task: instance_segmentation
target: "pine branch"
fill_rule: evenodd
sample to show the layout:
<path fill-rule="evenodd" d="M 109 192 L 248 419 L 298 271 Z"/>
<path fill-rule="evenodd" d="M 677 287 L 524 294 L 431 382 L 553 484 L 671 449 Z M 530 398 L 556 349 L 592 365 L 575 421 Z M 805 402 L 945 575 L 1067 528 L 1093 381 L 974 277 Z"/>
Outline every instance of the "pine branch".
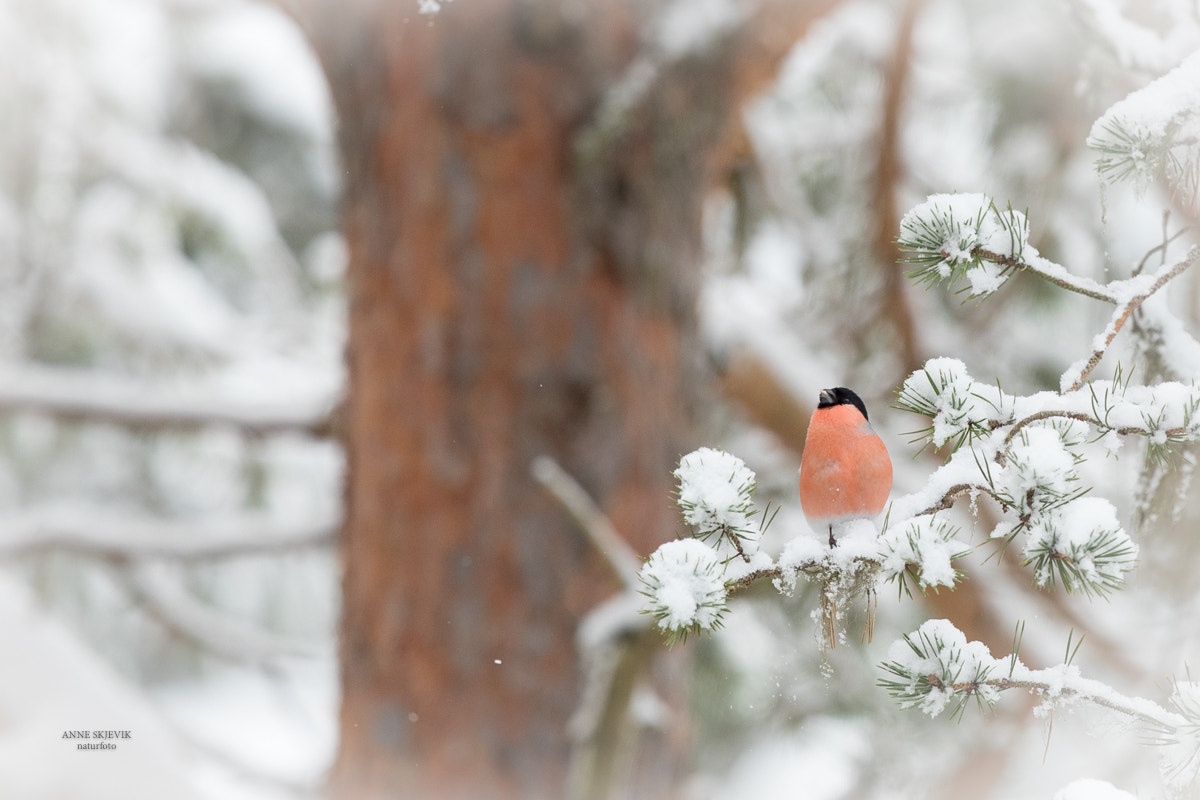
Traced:
<path fill-rule="evenodd" d="M 1005 437 L 1002 444 L 1001 453 L 1007 451 L 1016 435 L 1027 426 L 1035 422 L 1047 419 L 1058 418 L 1072 419 L 1095 425 L 1102 428 L 1104 424 L 1090 415 L 1080 412 L 1053 410 L 1045 410 L 1030 415 L 1014 423 Z"/>
<path fill-rule="evenodd" d="M 939 501 L 913 514 L 912 517 L 918 517 L 933 514 L 939 511 L 951 508 L 956 500 L 961 496 L 975 492 L 980 492 L 998 499 L 992 491 L 987 487 L 975 484 L 961 483 L 950 487 Z"/>
<path fill-rule="evenodd" d="M 782 577 L 784 571 L 782 567 L 776 566 L 774 567 L 754 571 L 726 584 L 728 593 L 731 595 L 737 592 L 742 591 L 763 580 L 768 579 L 774 580 Z"/>
<path fill-rule="evenodd" d="M 1080 699 L 1101 707 L 1115 711 L 1149 724 L 1161 731 L 1173 731 L 1188 723 L 1182 716 L 1169 711 L 1148 700 L 1124 695 L 1116 692 L 1102 682 L 1085 679 L 1077 679 L 1070 685 L 1063 686 L 1057 673 L 1053 679 L 1033 677 L 1017 679 L 1007 677 L 989 678 L 977 682 L 967 681 L 945 685 L 932 673 L 928 678 L 931 686 L 940 690 L 976 695 L 984 685 L 999 691 L 1014 689 L 1026 689 L 1047 697 Z M 1038 676 L 1050 672 L 1050 670 L 1025 670 L 1029 676 Z"/>
<path fill-rule="evenodd" d="M 1032 670 L 1024 666 L 1014 653 L 1004 658 L 993 658 L 983 644 L 967 641 L 962 633 L 946 620 L 931 620 L 891 645 L 888 661 L 879 666 L 887 674 L 877 682 L 905 708 L 917 707 L 934 717 L 950 707 L 952 716 L 961 716 L 968 698 L 976 698 L 983 706 L 992 706 L 998 701 L 1000 692 L 1012 689 L 1026 689 L 1039 695 L 1050 706 L 1064 699 L 1085 701 L 1117 712 L 1151 725 L 1160 736 L 1168 737 L 1191 724 L 1183 714 L 1173 712 L 1147 699 L 1122 695 L 1103 682 L 1082 677 L 1077 669 L 1068 663 L 1042 670 Z"/>
<path fill-rule="evenodd" d="M 531 465 L 531 474 L 572 516 L 626 589 L 636 591 L 638 586 L 638 575 L 640 560 L 636 552 L 624 539 L 582 486 L 551 457 L 543 455 L 535 458 Z"/>
<path fill-rule="evenodd" d="M 1084 422 L 1106 431 L 1112 431 L 1120 435 L 1160 435 L 1167 441 L 1175 441 L 1194 435 L 1193 427 L 1179 426 L 1166 429 L 1154 428 L 1150 426 L 1130 426 L 1112 427 L 1094 416 L 1079 412 L 1059 410 L 1045 410 L 1031 415 L 1015 423 L 1004 440 L 1005 450 L 1010 445 L 1013 438 L 1024 428 L 1031 423 L 1046 419 L 1059 418 L 1073 419 Z"/>
<path fill-rule="evenodd" d="M 1116 296 L 1109 288 L 1090 279 L 1075 275 L 1062 266 L 1043 258 L 1032 259 L 1027 261 L 1010 256 L 993 252 L 982 247 L 976 247 L 970 252 L 973 257 L 991 262 L 1005 268 L 1030 272 L 1061 288 L 1095 299 L 1107 302 L 1116 302 Z"/>

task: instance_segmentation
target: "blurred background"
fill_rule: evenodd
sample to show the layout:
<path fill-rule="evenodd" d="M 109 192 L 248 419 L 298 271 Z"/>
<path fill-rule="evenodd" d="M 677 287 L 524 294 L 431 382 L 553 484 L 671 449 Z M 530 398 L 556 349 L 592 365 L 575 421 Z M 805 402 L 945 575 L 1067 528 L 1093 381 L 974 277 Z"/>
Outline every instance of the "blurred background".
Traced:
<path fill-rule="evenodd" d="M 1143 551 L 1140 577 L 1110 604 L 1034 591 L 1018 560 L 972 555 L 960 589 L 913 600 L 882 592 L 874 643 L 820 648 L 811 589 L 746 596 L 717 635 L 670 649 L 646 625 L 586 503 L 640 556 L 681 532 L 670 474 L 679 456 L 702 444 L 734 451 L 759 473 L 759 500 L 779 503 L 775 547 L 804 528 L 794 485 L 806 425 L 819 389 L 845 384 L 862 394 L 897 466 L 895 494 L 917 490 L 940 459 L 907 443 L 920 421 L 890 408 L 898 384 L 929 357 L 951 356 L 1013 393 L 1051 389 L 1107 322 L 1111 309 L 1020 275 L 983 303 L 908 283 L 894 242 L 902 213 L 934 192 L 982 192 L 1029 213 L 1034 246 L 1077 273 L 1102 281 L 1127 276 L 1150 250 L 1194 221 L 1196 197 L 1165 186 L 1102 186 L 1084 143 L 1094 120 L 1114 102 L 1173 68 L 1200 45 L 1200 11 L 1187 0 L 654 0 L 86 0 L 0 0 L 0 616 L 0 796 L 17 800 L 363 798 L 1046 798 L 1078 776 L 1102 777 L 1130 790 L 1157 781 L 1156 756 L 1097 713 L 1035 719 L 1026 697 L 956 723 L 899 711 L 875 682 L 889 642 L 934 615 L 1007 654 L 1017 619 L 1028 621 L 1022 658 L 1032 667 L 1058 662 L 1069 630 L 1088 635 L 1076 663 L 1128 693 L 1154 697 L 1200 653 L 1195 625 L 1193 451 L 1171 472 L 1144 465 L 1139 443 L 1087 462 L 1087 477 L 1121 508 Z M 1150 331 L 1101 365 L 1137 365 L 1140 380 L 1182 379 L 1140 349 Z M 1195 274 L 1172 283 L 1171 309 L 1192 331 L 1200 311 Z M 101 730 L 130 731 L 108 752 L 78 750 Z M 982 506 L 960 520 L 981 541 L 996 522 Z"/>

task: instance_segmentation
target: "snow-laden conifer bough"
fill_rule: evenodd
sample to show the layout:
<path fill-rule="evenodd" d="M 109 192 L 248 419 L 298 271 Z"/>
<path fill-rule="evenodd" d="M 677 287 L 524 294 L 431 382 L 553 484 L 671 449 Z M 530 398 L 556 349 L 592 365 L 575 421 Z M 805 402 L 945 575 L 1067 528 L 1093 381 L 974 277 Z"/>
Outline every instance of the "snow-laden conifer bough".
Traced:
<path fill-rule="evenodd" d="M 798 531 L 775 556 L 760 549 L 760 539 L 773 518 L 770 508 L 755 506 L 756 475 L 736 455 L 705 447 L 683 457 L 676 471 L 679 504 L 690 535 L 659 547 L 640 569 L 643 609 L 670 642 L 720 627 L 732 596 L 754 584 L 770 581 L 779 592 L 789 594 L 802 577 L 823 586 L 820 641 L 837 642 L 837 606 L 859 597 L 869 605 L 880 582 L 895 582 L 903 595 L 933 587 L 953 588 L 960 575 L 953 563 L 973 548 L 942 514 L 961 498 L 990 498 L 1003 513 L 988 537 L 998 548 L 1017 548 L 1040 588 L 1101 597 L 1121 588 L 1137 561 L 1138 547 L 1123 528 L 1113 503 L 1090 493 L 1079 472 L 1086 444 L 1098 443 L 1112 457 L 1127 437 L 1144 437 L 1150 456 L 1161 456 L 1172 444 L 1200 441 L 1200 384 L 1168 381 L 1139 386 L 1118 365 L 1112 380 L 1090 380 L 1111 343 L 1136 311 L 1164 334 L 1163 355 L 1178 375 L 1195 375 L 1200 367 L 1200 345 L 1161 303 L 1146 302 L 1200 258 L 1200 247 L 1168 261 L 1170 236 L 1131 269 L 1129 277 L 1100 284 L 1047 259 L 1030 244 L 1028 217 L 981 194 L 934 194 L 902 217 L 899 242 L 921 283 L 949 285 L 973 298 L 988 297 L 1018 272 L 1032 273 L 1056 286 L 1114 306 L 1109 322 L 1061 376 L 1059 389 L 1022 396 L 973 378 L 964 362 L 935 357 L 906 379 L 898 392 L 897 407 L 928 419 L 917 440 L 951 453 L 920 490 L 893 500 L 880 532 L 870 520 L 856 520 L 827 542 L 819 532 Z M 1106 684 L 1084 677 L 1070 661 L 1042 670 L 1029 669 L 1019 660 L 1020 625 L 1009 656 L 997 658 L 945 620 L 929 620 L 890 646 L 879 683 L 902 707 L 960 716 L 969 702 L 991 707 L 1006 689 L 1023 689 L 1037 696 L 1039 715 L 1081 700 L 1110 709 L 1140 724 L 1161 748 L 1167 791 L 1193 796 L 1200 777 L 1200 684 L 1178 681 L 1166 705 L 1121 694 Z M 1095 125 L 1087 143 L 1100 153 L 1096 168 L 1105 180 L 1162 181 L 1188 203 L 1197 200 L 1200 164 L 1195 143 L 1200 135 L 1200 54 L 1110 109 Z M 1083 782 L 1066 787 L 1059 796 L 1077 799 L 1101 785 L 1114 797 L 1128 796 L 1103 782 Z M 1163 256 L 1158 269 L 1146 270 L 1151 254 Z"/>

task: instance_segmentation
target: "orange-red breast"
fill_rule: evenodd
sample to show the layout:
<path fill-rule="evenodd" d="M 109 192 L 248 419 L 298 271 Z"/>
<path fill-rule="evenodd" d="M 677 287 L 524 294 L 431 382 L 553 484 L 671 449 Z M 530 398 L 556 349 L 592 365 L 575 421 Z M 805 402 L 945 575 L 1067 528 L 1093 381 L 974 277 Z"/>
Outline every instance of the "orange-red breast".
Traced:
<path fill-rule="evenodd" d="M 883 510 L 891 490 L 893 474 L 891 461 L 885 445 L 869 423 L 866 407 L 856 393 L 843 387 L 820 391 L 818 406 L 811 419 L 802 456 L 799 484 L 801 506 L 810 524 L 816 531 L 828 526 L 830 547 L 835 545 L 834 524 L 851 519 L 875 517 Z"/>

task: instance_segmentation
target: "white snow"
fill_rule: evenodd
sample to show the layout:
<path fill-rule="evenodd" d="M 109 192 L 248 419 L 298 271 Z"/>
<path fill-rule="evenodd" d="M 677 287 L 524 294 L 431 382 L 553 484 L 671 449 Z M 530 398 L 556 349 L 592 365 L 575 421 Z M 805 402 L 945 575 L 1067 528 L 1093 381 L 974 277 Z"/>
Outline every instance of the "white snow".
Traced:
<path fill-rule="evenodd" d="M 774 560 L 764 551 L 758 548 L 756 543 L 749 547 L 747 542 L 743 542 L 742 546 L 749 561 L 735 554 L 725 555 L 726 563 L 724 576 L 726 581 L 735 581 L 751 573 L 772 569 L 775 565 Z M 722 548 L 727 552 L 729 547 Z"/>
<path fill-rule="evenodd" d="M 949 277 L 952 270 L 964 264 L 975 264 L 965 273 L 974 295 L 987 295 L 1002 286 L 1006 277 L 996 265 L 986 262 L 978 264 L 974 251 L 980 248 L 996 255 L 1023 259 L 1028 245 L 1028 223 L 1024 214 L 1010 210 L 1001 212 L 987 195 L 975 193 L 933 194 L 906 213 L 900 222 L 900 241 L 904 247 L 940 254 L 942 260 L 937 267 L 942 277 Z M 928 242 L 930 235 L 941 236 L 940 242 Z"/>
<path fill-rule="evenodd" d="M 970 295 L 977 296 L 991 294 L 1002 286 L 1006 279 L 999 268 L 991 262 L 984 262 L 968 270 L 965 276 L 970 285 Z"/>
<path fill-rule="evenodd" d="M 676 60 L 712 44 L 718 37 L 734 28 L 744 17 L 746 13 L 744 6 L 732 0 L 673 0 L 658 18 L 657 29 L 657 43 L 668 60 Z"/>
<path fill-rule="evenodd" d="M 711 800 L 740 797 L 762 800 L 792 800 L 798 796 L 808 800 L 838 800 L 851 794 L 864 767 L 862 762 L 870 758 L 870 743 L 852 721 L 830 717 L 807 719 L 799 730 L 793 732 L 765 731 L 748 744 L 743 754 L 726 774 L 716 775 L 688 796 Z"/>
<path fill-rule="evenodd" d="M 707 630 L 718 621 L 726 599 L 723 563 L 713 548 L 694 538 L 684 538 L 665 543 L 652 554 L 640 572 L 641 580 L 651 593 L 644 607 L 660 616 L 656 624 L 664 630 L 685 630 L 696 624 Z"/>
<path fill-rule="evenodd" d="M 878 543 L 879 531 L 873 519 L 857 518 L 833 523 L 832 533 L 835 541 L 835 546 L 826 550 L 826 559 L 840 570 L 852 570 L 855 562 L 861 560 L 875 560 L 878 556 Z"/>
<path fill-rule="evenodd" d="M 1089 778 L 1076 780 L 1064 787 L 1055 794 L 1053 800 L 1136 800 L 1135 795 L 1117 788 L 1106 781 Z"/>
<path fill-rule="evenodd" d="M 1195 172 L 1199 165 L 1193 144 L 1200 131 L 1200 115 L 1196 112 L 1200 99 L 1200 52 L 1195 52 L 1169 72 L 1111 106 L 1093 125 L 1086 144 L 1097 151 L 1096 169 L 1106 178 L 1131 183 L 1141 192 L 1156 182 L 1164 183 L 1189 206 L 1196 201 L 1198 188 Z"/>
<path fill-rule="evenodd" d="M 28 591 L 8 574 L 0 574 L 0 651 L 5 653 L 4 679 L 0 685 L 0 795 L 7 800 L 76 800 L 84 796 L 101 800 L 160 800 L 166 797 L 197 800 L 202 796 L 193 779 L 193 759 L 185 742 L 139 688 L 131 685 L 52 617 L 41 611 Z M 117 748 L 103 752 L 80 752 L 75 745 L 97 741 L 64 739 L 67 731 L 128 730 L 132 738 L 115 740 Z"/>
<path fill-rule="evenodd" d="M 1139 549 L 1124 531 L 1117 518 L 1116 510 L 1108 500 L 1096 497 L 1083 497 L 1052 509 L 1030 526 L 1024 549 L 1025 556 L 1031 557 L 1038 551 L 1053 552 L 1067 557 L 1089 583 L 1102 582 L 1110 575 L 1120 581 L 1136 565 Z M 1054 571 L 1051 558 L 1042 568 L 1035 571 L 1035 582 L 1040 586 L 1050 582 Z M 1101 565 L 1095 562 L 1103 543 L 1103 550 L 1117 549 L 1124 552 L 1119 558 L 1106 558 Z"/>
<path fill-rule="evenodd" d="M 682 457 L 674 474 L 679 483 L 678 499 L 685 520 L 703 534 L 725 527 L 746 533 L 756 531 L 751 519 L 750 494 L 755 486 L 756 476 L 740 458 L 713 448 L 703 447 Z"/>
<path fill-rule="evenodd" d="M 954 529 L 932 514 L 906 520 L 902 524 L 890 526 L 880 537 L 878 547 L 883 577 L 900 576 L 910 564 L 916 564 L 919 570 L 919 583 L 921 587 L 940 586 L 953 587 L 958 577 L 952 563 L 953 559 L 971 551 L 970 545 L 953 537 Z"/>
<path fill-rule="evenodd" d="M 1045 494 L 1060 495 L 1069 493 L 1078 479 L 1075 459 L 1067 449 L 1058 431 L 1052 428 L 1032 425 L 1023 429 L 1008 451 L 1007 466 L 997 480 L 1013 498 L 1023 498 L 1030 488 Z"/>
<path fill-rule="evenodd" d="M 1171 128 L 1180 125 L 1193 125 L 1197 107 L 1200 107 L 1200 51 L 1190 55 L 1166 74 L 1114 104 L 1094 122 L 1088 141 L 1089 146 L 1094 147 L 1107 140 L 1111 129 L 1118 125 L 1132 129 L 1148 140 L 1162 139 Z"/>
<path fill-rule="evenodd" d="M 914 706 L 931 717 L 936 717 L 944 711 L 958 692 L 953 685 L 962 682 L 971 683 L 986 675 L 997 666 L 997 660 L 992 657 L 987 647 L 980 642 L 968 641 L 963 633 L 946 619 L 931 619 L 923 623 L 917 631 L 907 637 L 913 641 L 933 647 L 922 647 L 923 653 L 917 653 L 904 638 L 896 641 L 888 648 L 887 661 L 898 665 L 913 676 L 937 676 L 944 686 L 935 686 L 918 700 L 906 702 L 901 705 Z M 976 689 L 991 699 L 995 692 L 988 687 L 980 686 Z"/>
<path fill-rule="evenodd" d="M 978 384 L 970 376 L 964 363 L 957 359 L 942 357 L 928 360 L 923 369 L 913 373 L 901 387 L 901 399 L 907 403 L 918 405 L 932 412 L 932 441 L 935 446 L 940 446 L 975 426 L 985 426 L 1004 412 L 1006 399 L 993 387 Z"/>
<path fill-rule="evenodd" d="M 962 361 L 938 357 L 927 362 L 924 369 L 912 374 L 902 386 L 902 401 L 906 396 L 934 411 L 932 442 L 941 445 L 973 427 L 986 430 L 999 426 L 1005 426 L 1038 413 L 1055 413 L 1093 418 L 1099 430 L 1120 429 L 1150 433 L 1179 429 L 1173 437 L 1187 439 L 1200 434 L 1200 421 L 1186 411 L 1200 404 L 1200 386 L 1168 380 L 1151 386 L 1119 385 L 1109 380 L 1093 380 L 1074 392 L 1043 392 L 1022 396 L 1009 395 L 993 385 L 971 379 Z"/>
<path fill-rule="evenodd" d="M 333 111 L 326 80 L 299 28 L 279 10 L 267 4 L 237 2 L 216 5 L 183 39 L 183 53 L 188 69 L 211 81 L 219 82 L 240 95 L 245 106 L 275 124 L 294 128 L 315 139 L 327 139 L 333 128 Z"/>
<path fill-rule="evenodd" d="M 795 570 L 807 565 L 820 561 L 826 554 L 829 548 L 826 542 L 818 537 L 806 534 L 802 534 L 789 540 L 785 546 L 779 559 L 779 565 L 786 570 Z"/>

